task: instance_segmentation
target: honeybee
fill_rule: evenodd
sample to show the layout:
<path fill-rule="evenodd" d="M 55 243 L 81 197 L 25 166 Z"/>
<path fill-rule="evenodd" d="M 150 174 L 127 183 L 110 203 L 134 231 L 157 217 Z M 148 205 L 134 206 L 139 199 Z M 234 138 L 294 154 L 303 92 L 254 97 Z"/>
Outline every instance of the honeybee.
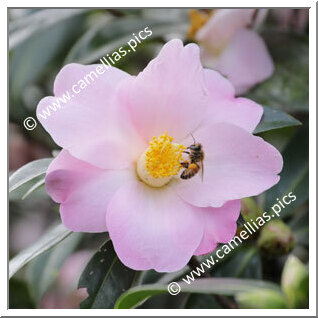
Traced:
<path fill-rule="evenodd" d="M 185 179 L 189 179 L 196 175 L 201 169 L 202 174 L 201 175 L 203 181 L 203 165 L 204 153 L 202 149 L 202 145 L 201 144 L 196 142 L 193 136 L 191 135 L 194 141 L 194 143 L 188 147 L 189 151 L 185 151 L 183 152 L 189 155 L 189 160 L 182 162 L 181 163 L 182 167 L 186 168 L 185 169 L 182 173 L 180 177 L 180 178 Z"/>

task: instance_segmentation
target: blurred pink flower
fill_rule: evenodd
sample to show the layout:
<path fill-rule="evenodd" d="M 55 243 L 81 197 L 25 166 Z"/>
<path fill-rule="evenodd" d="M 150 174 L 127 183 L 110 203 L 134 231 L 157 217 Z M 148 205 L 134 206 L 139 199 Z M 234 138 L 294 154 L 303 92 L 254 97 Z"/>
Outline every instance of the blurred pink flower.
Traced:
<path fill-rule="evenodd" d="M 250 29 L 257 9 L 215 9 L 209 18 L 195 33 L 194 37 L 200 44 L 202 51 L 202 57 L 203 65 L 218 71 L 228 78 L 234 86 L 237 94 L 242 94 L 255 85 L 267 79 L 273 74 L 274 68 L 273 62 L 263 40 L 255 30 Z M 198 12 L 190 15 L 192 24 L 196 24 Z M 259 12 L 263 19 L 265 10 Z"/>
<path fill-rule="evenodd" d="M 240 209 L 240 198 L 257 195 L 277 183 L 282 166 L 282 158 L 279 152 L 261 138 L 251 135 L 262 117 L 262 107 L 250 100 L 243 98 L 235 98 L 232 85 L 215 71 L 202 69 L 198 45 L 192 44 L 183 47 L 181 40 L 173 40 L 165 44 L 158 56 L 136 77 L 114 68 L 108 70 L 61 109 L 45 120 L 37 116 L 58 145 L 64 148 L 48 169 L 46 179 L 47 191 L 55 201 L 61 204 L 60 211 L 64 225 L 74 231 L 99 232 L 108 231 L 118 256 L 125 265 L 137 270 L 177 271 L 185 265 L 193 254 L 198 255 L 212 252 L 219 242 L 226 243 L 234 236 Z M 191 132 L 202 145 L 205 155 L 203 181 L 199 173 L 189 180 L 183 180 L 179 176 L 182 169 L 180 164 L 183 148 L 193 143 Z M 54 92 L 57 97 L 86 74 L 95 70 L 96 65 L 83 66 L 71 63 L 62 69 L 55 80 Z M 37 110 L 38 114 L 50 104 L 55 97 L 47 97 L 40 101 Z"/>
<path fill-rule="evenodd" d="M 39 308 L 48 309 L 56 309 L 60 308 L 69 309 L 74 309 L 78 308 L 81 302 L 88 297 L 88 294 L 86 288 L 77 289 L 78 282 L 81 274 L 87 264 L 89 260 L 92 255 L 92 252 L 87 250 L 82 250 L 71 255 L 64 263 L 60 270 L 58 278 L 56 283 L 44 296 Z"/>

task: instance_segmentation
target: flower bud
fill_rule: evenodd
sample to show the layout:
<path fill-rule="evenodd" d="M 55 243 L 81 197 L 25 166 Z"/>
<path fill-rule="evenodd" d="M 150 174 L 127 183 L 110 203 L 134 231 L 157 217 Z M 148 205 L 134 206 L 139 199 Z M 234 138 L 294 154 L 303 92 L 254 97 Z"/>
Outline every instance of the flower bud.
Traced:
<path fill-rule="evenodd" d="M 281 292 L 273 290 L 267 289 L 258 289 L 256 290 L 252 290 L 247 292 L 239 293 L 235 298 L 240 308 L 245 309 L 286 309 L 286 302 L 284 296 Z"/>
<path fill-rule="evenodd" d="M 282 289 L 286 296 L 287 302 L 289 308 L 308 308 L 309 300 L 309 274 L 308 269 L 296 256 L 290 255 L 287 260 L 284 267 L 282 275 Z"/>
<path fill-rule="evenodd" d="M 261 210 L 257 203 L 256 203 L 254 199 L 250 198 L 245 198 L 241 200 L 241 213 L 245 221 L 247 222 L 251 220 L 256 220 L 257 218 L 258 217 L 262 215 Z"/>
<path fill-rule="evenodd" d="M 275 255 L 283 255 L 289 253 L 293 248 L 295 243 L 294 238 L 290 229 L 283 221 L 279 220 L 273 220 L 262 228 L 260 235 L 258 239 L 258 247 L 264 252 L 268 254 Z"/>

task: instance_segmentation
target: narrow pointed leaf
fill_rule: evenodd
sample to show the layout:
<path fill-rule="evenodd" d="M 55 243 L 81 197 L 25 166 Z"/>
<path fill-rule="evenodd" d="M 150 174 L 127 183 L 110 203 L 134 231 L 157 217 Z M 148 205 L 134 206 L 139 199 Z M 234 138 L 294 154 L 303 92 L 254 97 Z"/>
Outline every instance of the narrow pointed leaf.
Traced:
<path fill-rule="evenodd" d="M 41 159 L 33 161 L 25 165 L 16 171 L 10 176 L 9 181 L 9 192 L 13 191 L 27 182 L 43 174 L 45 174 L 47 169 L 49 165 L 52 161 L 54 159 L 50 158 L 44 158 L 46 159 Z"/>
<path fill-rule="evenodd" d="M 189 293 L 208 294 L 215 294 L 231 296 L 241 292 L 262 289 L 280 290 L 279 286 L 275 284 L 258 280 L 226 278 L 205 278 L 203 279 L 197 279 L 190 284 L 183 282 L 179 282 L 181 292 Z M 150 297 L 168 292 L 166 284 L 152 284 L 150 285 L 144 285 L 132 288 L 123 294 L 117 301 L 114 308 L 123 309 L 134 308 L 141 304 Z"/>
<path fill-rule="evenodd" d="M 86 267 L 81 276 L 78 287 L 81 288 L 86 288 L 89 295 L 81 304 L 81 308 L 89 309 L 90 308 L 113 308 L 118 297 L 124 292 L 131 287 L 134 281 L 136 272 L 133 270 L 123 265 L 119 260 L 113 248 L 112 242 L 109 239 L 92 258 Z"/>
<path fill-rule="evenodd" d="M 47 232 L 35 243 L 15 256 L 14 258 L 10 260 L 9 265 L 9 279 L 20 269 L 26 264 L 39 255 L 55 245 L 62 240 L 72 233 L 71 231 L 66 228 L 61 224 L 60 224 L 53 227 Z"/>
<path fill-rule="evenodd" d="M 49 288 L 53 283 L 58 276 L 60 267 L 62 266 L 64 262 L 67 258 L 74 250 L 78 244 L 82 236 L 82 233 L 73 233 L 67 237 L 53 248 L 43 253 L 30 262 L 27 269 L 28 282 L 32 287 L 32 291 L 38 303 L 41 301 L 44 294 Z"/>
<path fill-rule="evenodd" d="M 301 122 L 294 118 L 288 114 L 282 111 L 273 109 L 269 107 L 265 106 L 263 106 L 264 112 L 261 121 L 254 131 L 255 134 L 258 133 L 281 128 L 301 125 Z"/>
<path fill-rule="evenodd" d="M 280 217 L 286 217 L 297 207 L 304 203 L 309 198 L 309 165 L 308 158 L 309 150 L 308 125 L 301 127 L 296 134 L 287 145 L 283 153 L 284 165 L 282 172 L 280 174 L 281 178 L 279 183 L 266 192 L 265 209 L 270 210 L 273 205 L 277 203 L 277 199 L 282 199 L 283 197 L 291 192 L 296 196 L 296 199 L 282 209 L 281 208 Z"/>
<path fill-rule="evenodd" d="M 27 197 L 33 192 L 43 185 L 45 184 L 45 177 L 42 178 L 32 185 L 26 193 L 22 196 L 22 200 L 23 200 Z"/>
<path fill-rule="evenodd" d="M 180 22 L 173 24 L 169 21 L 156 20 L 143 17 L 136 17 L 128 16 L 120 19 L 106 20 L 95 27 L 87 31 L 76 43 L 70 51 L 66 58 L 65 63 L 75 62 L 87 64 L 97 61 L 108 53 L 118 50 L 121 47 L 127 46 L 127 42 L 132 39 L 132 33 L 137 33 L 147 27 L 152 31 L 152 35 L 145 39 L 144 42 L 159 37 L 166 35 L 170 32 L 179 32 L 185 34 L 189 25 Z"/>

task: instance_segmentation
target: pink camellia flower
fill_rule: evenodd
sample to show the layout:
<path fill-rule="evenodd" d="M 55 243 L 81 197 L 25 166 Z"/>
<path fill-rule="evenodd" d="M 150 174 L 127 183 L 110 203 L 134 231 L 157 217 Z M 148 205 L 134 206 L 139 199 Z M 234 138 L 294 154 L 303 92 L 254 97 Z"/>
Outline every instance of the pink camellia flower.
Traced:
<path fill-rule="evenodd" d="M 199 49 L 195 43 L 184 46 L 180 40 L 170 40 L 162 49 L 158 56 L 137 76 L 133 76 L 113 67 L 107 70 L 83 91 L 45 120 L 40 115 L 56 98 L 48 97 L 41 100 L 37 109 L 38 118 L 62 150 L 49 167 L 46 177 L 46 188 L 51 197 L 59 203 L 62 221 L 66 227 L 73 231 L 96 232 L 108 231 L 119 258 L 126 265 L 137 270 L 154 269 L 161 272 L 176 271 L 186 265 L 192 255 L 205 254 L 215 249 L 218 243 L 227 243 L 236 232 L 236 221 L 240 212 L 240 198 L 257 195 L 277 183 L 282 166 L 282 157 L 276 149 L 261 138 L 251 135 L 262 117 L 262 107 L 245 98 L 235 98 L 232 85 L 215 71 L 203 69 L 200 62 Z M 97 65 L 70 64 L 64 67 L 57 76 L 54 86 L 54 96 L 59 96 L 88 73 L 92 75 Z M 183 151 L 193 143 L 192 135 L 200 143 L 205 154 L 203 180 L 200 172 L 188 180 L 179 178 L 184 169 L 180 162 L 189 158 Z"/>
<path fill-rule="evenodd" d="M 256 13 L 256 9 L 216 9 L 208 16 L 205 12 L 191 11 L 190 15 L 191 21 L 189 36 L 198 41 L 202 50 L 202 57 L 203 65 L 218 71 L 227 77 L 234 86 L 237 94 L 243 93 L 255 85 L 267 79 L 273 74 L 274 66 L 271 58 L 264 42 L 257 32 L 249 28 L 252 24 L 254 17 Z M 264 15 L 262 10 L 259 15 Z"/>

